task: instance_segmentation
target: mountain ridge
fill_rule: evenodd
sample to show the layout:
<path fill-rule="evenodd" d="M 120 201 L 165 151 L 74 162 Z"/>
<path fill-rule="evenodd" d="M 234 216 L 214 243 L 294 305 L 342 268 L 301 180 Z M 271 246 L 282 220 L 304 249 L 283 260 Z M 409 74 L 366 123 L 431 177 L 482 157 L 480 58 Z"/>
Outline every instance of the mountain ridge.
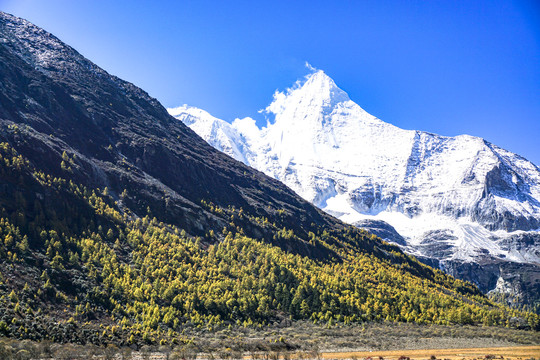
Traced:
<path fill-rule="evenodd" d="M 194 140 L 199 137 L 188 127 L 180 126 L 157 101 L 142 90 L 107 73 L 91 63 L 72 48 L 60 42 L 57 38 L 21 19 L 22 27 L 14 26 L 20 20 L 7 16 L 8 21 L 3 22 L 3 36 L 7 38 L 2 51 L 9 45 L 16 52 L 25 54 L 33 68 L 29 70 L 34 78 L 31 82 L 18 84 L 16 80 L 3 82 L 7 84 L 16 84 L 20 87 L 3 91 L 1 115 L 5 118 L 29 125 L 29 135 L 36 135 L 36 143 L 24 150 L 34 157 L 42 155 L 34 148 L 38 144 L 43 144 L 42 153 L 48 148 L 57 149 L 69 143 L 68 155 L 76 155 L 78 161 L 71 176 L 103 187 L 108 186 L 110 191 L 119 195 L 123 189 L 117 189 L 114 183 L 124 177 L 140 183 L 148 182 L 158 187 L 165 197 L 170 197 L 171 204 L 178 200 L 180 208 L 201 208 L 197 203 L 205 194 L 210 194 L 214 201 L 221 198 L 224 203 L 241 202 L 245 208 L 251 206 L 242 198 L 251 192 L 251 201 L 268 198 L 273 191 L 262 192 L 259 188 L 245 189 L 242 194 L 228 185 L 228 190 L 221 191 L 215 186 L 205 184 L 212 176 L 203 177 L 188 193 L 178 183 L 190 182 L 189 173 L 180 170 L 178 165 L 197 159 L 203 165 L 199 171 L 204 173 L 212 163 L 221 162 L 228 164 L 221 176 L 232 178 L 234 173 L 252 172 L 251 169 L 240 166 L 230 159 L 217 153 L 203 141 Z M 41 98 L 39 91 L 35 93 L 32 81 L 36 84 L 43 80 L 54 89 L 58 89 L 60 84 L 69 90 L 60 89 L 51 97 Z M 267 184 L 277 189 L 281 196 L 292 193 L 278 182 L 267 177 L 256 186 Z M 48 113 L 38 119 L 36 114 L 44 113 L 44 107 L 38 104 L 42 101 L 59 109 L 53 118 Z M 54 174 L 61 174 L 60 160 L 43 164 L 50 165 L 49 171 Z M 163 179 L 162 172 L 157 169 L 157 165 L 168 167 L 175 180 Z M 284 205 L 301 208 L 307 206 L 291 197 Z M 21 68 L 15 69 L 4 69 L 3 74 L 17 73 L 22 78 Z M 98 84 L 106 90 L 97 95 L 90 90 Z M 16 94 L 25 92 L 24 98 L 10 99 L 6 94 Z M 309 216 L 301 216 L 326 221 L 324 217 L 312 212 Z M 173 162 L 170 149 L 174 149 L 180 157 Z M 185 145 L 174 144 L 178 136 L 185 140 Z M 19 102 L 25 104 L 25 111 L 11 111 L 19 108 Z M 57 150 L 50 154 L 60 159 L 62 152 Z M 43 136 L 38 132 L 59 134 L 54 137 Z M 47 75 L 54 71 L 54 81 L 50 81 Z M 147 136 L 149 128 L 153 131 L 150 138 L 142 142 Z M 84 132 L 79 133 L 75 127 L 84 127 Z M 89 139 L 87 134 L 100 134 Z M 140 210 L 141 214 L 146 214 L 146 207 Z M 136 166 L 131 171 L 128 162 Z M 254 172 L 253 177 L 263 179 Z M 174 206 L 167 210 L 174 213 Z M 175 136 L 166 136 L 171 131 Z M 48 60 L 48 68 L 43 67 Z"/>

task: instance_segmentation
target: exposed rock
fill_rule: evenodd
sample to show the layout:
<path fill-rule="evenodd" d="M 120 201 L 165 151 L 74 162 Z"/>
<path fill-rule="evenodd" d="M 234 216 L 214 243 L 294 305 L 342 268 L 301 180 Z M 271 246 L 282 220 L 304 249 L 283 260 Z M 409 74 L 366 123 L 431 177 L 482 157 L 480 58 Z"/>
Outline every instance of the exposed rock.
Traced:
<path fill-rule="evenodd" d="M 369 220 L 361 220 L 352 224 L 355 226 L 364 229 L 376 235 L 382 239 L 403 246 L 407 245 L 405 239 L 400 235 L 397 232 L 392 226 L 385 222 L 380 220 Z"/>

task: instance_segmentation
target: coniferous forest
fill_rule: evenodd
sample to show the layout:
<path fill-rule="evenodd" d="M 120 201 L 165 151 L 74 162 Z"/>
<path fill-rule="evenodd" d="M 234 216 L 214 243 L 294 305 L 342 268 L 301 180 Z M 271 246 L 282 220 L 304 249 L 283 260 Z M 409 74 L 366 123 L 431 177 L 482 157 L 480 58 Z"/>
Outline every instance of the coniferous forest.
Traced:
<path fill-rule="evenodd" d="M 328 249 L 328 258 L 315 259 L 286 251 L 278 244 L 299 240 L 293 231 L 263 217 L 251 217 L 240 209 L 219 207 L 203 200 L 202 205 L 210 211 L 229 218 L 220 235 L 211 232 L 201 237 L 188 236 L 183 229 L 159 221 L 150 215 L 138 218 L 120 205 L 129 194 L 126 190 L 117 201 L 110 196 L 107 189 L 90 189 L 61 177 L 53 177 L 37 170 L 7 143 L 1 143 L 0 174 L 6 186 L 21 189 L 2 196 L 1 237 L 0 255 L 4 260 L 1 266 L 2 315 L 0 330 L 4 336 L 66 342 L 127 345 L 131 344 L 174 343 L 182 340 L 183 327 L 202 327 L 209 330 L 232 326 L 258 326 L 270 324 L 282 318 L 307 320 L 324 325 L 387 321 L 410 322 L 424 324 L 473 324 L 493 326 L 521 326 L 538 327 L 538 315 L 513 310 L 491 302 L 473 286 L 427 267 L 370 234 L 350 227 L 335 231 L 313 227 L 309 232 L 309 243 Z M 253 224 L 274 235 L 268 243 L 245 235 L 244 224 Z M 63 166 L 69 175 L 69 156 L 64 155 Z M 16 209 L 7 209 L 12 203 Z"/>

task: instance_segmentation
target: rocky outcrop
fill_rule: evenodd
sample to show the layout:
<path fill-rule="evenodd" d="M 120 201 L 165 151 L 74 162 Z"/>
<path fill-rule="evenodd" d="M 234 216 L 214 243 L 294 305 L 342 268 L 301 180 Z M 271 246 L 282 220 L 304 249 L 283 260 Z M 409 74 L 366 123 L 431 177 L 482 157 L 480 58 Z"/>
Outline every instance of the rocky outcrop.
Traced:
<path fill-rule="evenodd" d="M 396 244 L 405 246 L 406 244 L 405 240 L 392 226 L 387 223 L 383 221 L 377 220 L 371 220 L 365 219 L 353 223 L 353 225 L 359 228 L 364 229 L 377 236 L 384 240 L 391 242 Z"/>

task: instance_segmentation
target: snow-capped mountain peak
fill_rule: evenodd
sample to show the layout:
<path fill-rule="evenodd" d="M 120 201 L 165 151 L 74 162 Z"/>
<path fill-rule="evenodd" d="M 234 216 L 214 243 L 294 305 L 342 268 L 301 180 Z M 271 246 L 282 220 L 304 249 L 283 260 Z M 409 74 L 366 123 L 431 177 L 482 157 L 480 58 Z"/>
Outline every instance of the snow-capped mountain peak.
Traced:
<path fill-rule="evenodd" d="M 273 101 L 263 112 L 275 117 L 266 127 L 258 128 L 254 120 L 247 118 L 229 124 L 206 113 L 192 108 L 170 110 L 171 114 L 183 121 L 215 147 L 285 183 L 303 197 L 333 215 L 349 223 L 386 220 L 406 241 L 405 249 L 415 254 L 443 260 L 460 259 L 468 261 L 482 254 L 513 261 L 540 263 L 540 250 L 536 247 L 519 246 L 519 251 L 510 248 L 516 231 L 524 232 L 540 228 L 540 170 L 533 164 L 480 138 L 466 135 L 447 137 L 420 131 L 404 130 L 382 121 L 364 111 L 322 71 L 318 69 L 286 91 L 275 93 Z"/>
<path fill-rule="evenodd" d="M 303 83 L 299 82 L 296 86 L 284 92 L 276 92 L 274 95 L 274 100 L 265 110 L 267 113 L 276 115 L 276 122 L 282 119 L 303 119 L 305 115 L 309 115 L 306 118 L 313 114 L 327 115 L 332 112 L 335 107 L 350 100 L 348 96 L 344 91 L 337 87 L 334 81 L 321 70 L 319 70 L 309 75 L 308 75 Z"/>

